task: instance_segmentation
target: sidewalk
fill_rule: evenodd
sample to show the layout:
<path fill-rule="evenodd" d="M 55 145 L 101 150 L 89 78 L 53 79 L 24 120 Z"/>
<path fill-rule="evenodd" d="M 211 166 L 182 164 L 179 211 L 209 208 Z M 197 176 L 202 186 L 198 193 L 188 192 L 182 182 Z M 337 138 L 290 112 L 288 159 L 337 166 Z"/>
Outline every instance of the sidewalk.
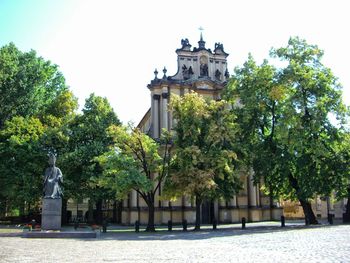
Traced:
<path fill-rule="evenodd" d="M 326 219 L 322 220 L 319 220 L 320 225 L 315 225 L 305 226 L 304 220 L 286 220 L 284 228 L 281 227 L 281 222 L 275 221 L 253 222 L 246 223 L 244 230 L 241 223 L 227 224 L 218 224 L 216 230 L 221 232 L 226 231 L 236 231 L 240 230 L 244 231 L 255 232 L 263 231 L 266 232 L 286 229 L 305 228 L 314 228 L 326 226 L 330 226 Z M 102 226 L 92 228 L 90 225 L 82 225 L 75 229 L 73 225 L 67 225 L 62 227 L 61 232 L 96 232 L 98 239 L 101 235 L 104 235 Z M 25 232 L 20 225 L 0 225 L 0 237 L 15 237 L 21 236 Z M 108 224 L 107 229 L 107 234 L 128 234 L 135 233 L 135 226 L 128 226 L 112 224 Z M 156 225 L 156 234 L 184 233 L 182 225 L 178 224 L 172 225 L 172 231 L 168 231 L 167 225 Z M 203 224 L 199 232 L 204 232 L 213 231 L 213 225 Z M 187 226 L 187 232 L 193 232 L 194 226 L 192 223 Z M 140 233 L 145 233 L 146 225 L 140 225 Z M 342 225 L 342 220 L 334 220 L 334 225 Z"/>

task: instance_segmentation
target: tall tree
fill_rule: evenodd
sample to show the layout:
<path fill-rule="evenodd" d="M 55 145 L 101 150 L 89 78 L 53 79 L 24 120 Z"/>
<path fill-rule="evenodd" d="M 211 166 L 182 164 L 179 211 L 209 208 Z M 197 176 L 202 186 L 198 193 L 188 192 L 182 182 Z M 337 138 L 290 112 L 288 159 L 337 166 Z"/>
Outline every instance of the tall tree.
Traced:
<path fill-rule="evenodd" d="M 340 135 L 343 131 L 346 109 L 341 100 L 341 87 L 330 70 L 321 63 L 323 52 L 316 46 L 307 44 L 304 40 L 297 38 L 291 38 L 286 48 L 272 49 L 271 54 L 274 58 L 278 58 L 287 63 L 286 67 L 277 70 L 266 61 L 258 67 L 251 56 L 242 68 L 236 68 L 225 96 L 240 106 L 236 110 L 240 127 L 251 162 L 255 171 L 256 179 L 263 177 L 266 183 L 269 193 L 277 197 L 296 199 L 301 203 L 305 215 L 306 223 L 315 224 L 317 220 L 311 208 L 310 199 L 317 195 L 329 195 L 343 177 L 344 173 L 334 173 L 331 168 L 336 166 L 337 156 L 337 146 L 340 142 Z M 330 120 L 330 114 L 336 117 L 338 123 L 334 124 Z"/>
<path fill-rule="evenodd" d="M 196 230 L 200 230 L 200 207 L 204 199 L 211 199 L 215 197 L 231 198 L 240 188 L 240 183 L 237 175 L 234 170 L 234 165 L 236 161 L 235 144 L 235 127 L 233 114 L 230 115 L 228 106 L 225 101 L 207 101 L 195 92 L 184 95 L 183 97 L 173 96 L 170 105 L 173 115 L 175 123 L 174 157 L 172 163 L 170 176 L 166 180 L 164 193 L 175 198 L 184 195 L 194 196 L 196 199 Z"/>
<path fill-rule="evenodd" d="M 148 208 L 148 221 L 146 231 L 151 232 L 155 232 L 154 220 L 155 206 L 154 204 L 157 191 L 168 174 L 168 170 L 170 158 L 170 138 L 168 133 L 164 132 L 161 137 L 161 141 L 157 142 L 147 135 L 143 133 L 138 129 L 132 129 L 128 127 L 111 126 L 108 131 L 114 140 L 115 144 L 110 151 L 100 156 L 98 159 L 104 170 L 104 175 L 97 183 L 102 187 L 112 189 L 115 193 L 118 199 L 123 199 L 132 190 L 136 191 L 146 203 Z"/>
<path fill-rule="evenodd" d="M 239 133 L 238 137 L 241 145 L 241 150 L 244 162 L 247 167 L 253 167 L 255 172 L 255 182 L 261 182 L 260 178 L 264 177 L 264 187 L 266 192 L 270 194 L 271 203 L 273 198 L 279 198 L 285 186 L 279 179 L 278 168 L 278 159 L 276 154 L 277 144 L 277 124 L 282 117 L 283 103 L 286 98 L 287 90 L 277 82 L 277 69 L 264 60 L 262 65 L 258 66 L 250 53 L 248 59 L 241 68 L 237 67 L 224 92 L 223 96 L 232 103 L 233 112 L 237 115 L 237 123 L 239 127 Z"/>
<path fill-rule="evenodd" d="M 0 160 L 0 170 L 1 194 L 4 196 L 2 202 L 6 202 L 6 206 L 10 209 L 19 208 L 20 215 L 24 216 L 25 210 L 25 206 L 37 202 L 41 194 L 42 184 L 42 172 L 45 162 L 45 154 L 41 149 L 40 141 L 45 129 L 40 120 L 34 117 L 25 118 L 23 117 L 15 117 L 10 121 L 6 121 L 4 128 L 0 132 Z"/>
<path fill-rule="evenodd" d="M 57 96 L 47 108 L 55 108 L 44 112 L 39 112 L 36 116 L 28 117 L 16 116 L 11 119 L 6 121 L 0 133 L 0 158 L 2 161 L 0 164 L 0 183 L 2 187 L 0 192 L 3 196 L 2 203 L 6 200 L 7 206 L 14 207 L 20 207 L 23 215 L 24 203 L 34 206 L 40 198 L 42 189 L 43 171 L 47 164 L 47 152 L 52 151 L 61 156 L 66 153 L 63 150 L 69 138 L 67 131 L 67 124 L 74 114 L 77 104 L 76 100 L 70 91 L 64 91 Z"/>
<path fill-rule="evenodd" d="M 343 175 L 343 180 L 338 180 L 336 181 L 338 184 L 334 191 L 338 200 L 345 198 L 347 198 L 347 202 L 344 215 L 344 222 L 350 222 L 350 132 L 348 131 L 341 135 L 340 143 L 334 146 L 336 153 L 333 157 L 333 162 L 330 162 L 330 168 L 333 173 L 337 178 L 339 175 Z"/>
<path fill-rule="evenodd" d="M 96 219 L 98 223 L 102 223 L 102 200 L 110 198 L 110 194 L 95 185 L 93 181 L 102 175 L 102 168 L 94 158 L 108 151 L 110 146 L 113 144 L 113 139 L 107 133 L 107 128 L 112 125 L 120 125 L 119 120 L 109 103 L 107 99 L 91 94 L 87 100 L 81 114 L 76 116 L 69 125 L 68 130 L 70 139 L 66 151 L 67 153 L 61 163 L 66 171 L 65 187 L 70 197 L 78 199 L 85 198 L 89 198 L 90 206 L 90 217 L 92 214 L 92 202 L 95 202 L 98 212 Z"/>
<path fill-rule="evenodd" d="M 61 129 L 68 118 L 75 109 L 76 103 L 71 92 L 67 88 L 64 77 L 58 70 L 58 66 L 37 56 L 36 51 L 22 52 L 12 43 L 0 48 L 0 102 L 1 106 L 0 111 L 0 157 L 2 161 L 0 165 L 0 178 L 2 185 L 0 189 L 1 206 L 8 207 L 20 208 L 22 215 L 24 211 L 24 203 L 29 207 L 37 202 L 41 194 L 41 175 L 44 168 L 47 151 L 61 146 L 68 139 L 63 134 Z"/>

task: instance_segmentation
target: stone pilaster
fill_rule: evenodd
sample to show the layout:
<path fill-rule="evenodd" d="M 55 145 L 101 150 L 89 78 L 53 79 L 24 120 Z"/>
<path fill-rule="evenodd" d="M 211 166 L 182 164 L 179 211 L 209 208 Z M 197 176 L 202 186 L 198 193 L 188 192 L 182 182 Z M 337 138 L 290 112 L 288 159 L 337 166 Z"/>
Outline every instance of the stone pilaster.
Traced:
<path fill-rule="evenodd" d="M 259 182 L 256 186 L 256 193 L 257 199 L 256 197 L 257 206 L 260 207 L 261 207 L 261 196 L 260 189 L 260 185 Z"/>
<path fill-rule="evenodd" d="M 137 192 L 134 190 L 132 190 L 131 193 L 131 208 L 136 208 L 137 206 Z"/>
<path fill-rule="evenodd" d="M 237 205 L 237 198 L 235 194 L 231 200 L 230 199 L 230 204 L 229 205 L 233 207 L 236 207 Z"/>
<path fill-rule="evenodd" d="M 154 138 L 159 138 L 159 107 L 160 95 L 156 94 L 154 94 L 153 97 L 153 112 L 154 116 L 152 117 L 153 127 L 153 134 Z"/>
<path fill-rule="evenodd" d="M 217 221 L 218 222 L 220 221 L 219 210 L 219 202 L 218 200 L 214 200 L 214 212 L 213 210 L 214 214 L 214 217 Z"/>
<path fill-rule="evenodd" d="M 154 137 L 154 126 L 155 120 L 154 122 L 155 117 L 154 106 L 154 101 L 153 97 L 154 95 L 152 91 L 151 94 L 151 113 L 150 124 L 151 132 L 151 136 Z"/>
<path fill-rule="evenodd" d="M 226 205 L 226 203 L 224 199 L 220 199 L 219 203 L 220 205 L 220 207 L 225 207 Z"/>
<path fill-rule="evenodd" d="M 162 128 L 168 130 L 168 94 L 167 92 L 163 92 L 162 95 Z"/>
<path fill-rule="evenodd" d="M 256 202 L 257 196 L 256 186 L 254 185 L 253 176 L 254 173 L 252 169 L 249 173 L 248 177 L 248 181 L 249 187 L 248 185 L 249 191 L 249 206 L 254 207 L 258 206 L 257 205 L 257 200 Z"/>

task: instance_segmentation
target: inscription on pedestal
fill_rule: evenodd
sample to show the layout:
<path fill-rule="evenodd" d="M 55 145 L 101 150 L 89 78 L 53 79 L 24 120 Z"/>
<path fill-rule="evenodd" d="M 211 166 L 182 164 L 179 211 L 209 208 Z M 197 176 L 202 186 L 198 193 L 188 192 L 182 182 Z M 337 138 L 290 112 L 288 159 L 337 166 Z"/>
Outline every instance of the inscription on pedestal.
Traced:
<path fill-rule="evenodd" d="M 61 228 L 61 218 L 62 200 L 61 198 L 57 199 L 43 198 L 42 211 L 42 224 L 41 228 L 44 230 L 60 230 Z"/>

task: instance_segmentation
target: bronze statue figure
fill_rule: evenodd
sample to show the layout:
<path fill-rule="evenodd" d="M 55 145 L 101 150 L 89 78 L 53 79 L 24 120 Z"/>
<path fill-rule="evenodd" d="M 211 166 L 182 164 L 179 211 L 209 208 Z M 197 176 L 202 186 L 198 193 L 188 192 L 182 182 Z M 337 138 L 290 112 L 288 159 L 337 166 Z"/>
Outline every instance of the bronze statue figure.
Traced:
<path fill-rule="evenodd" d="M 45 198 L 59 199 L 63 195 L 62 190 L 60 185 L 63 181 L 63 176 L 61 170 L 57 167 L 55 165 L 56 158 L 54 154 L 50 153 L 49 156 L 49 163 L 50 167 L 49 167 L 45 170 L 44 187 L 43 191 L 44 197 Z"/>

